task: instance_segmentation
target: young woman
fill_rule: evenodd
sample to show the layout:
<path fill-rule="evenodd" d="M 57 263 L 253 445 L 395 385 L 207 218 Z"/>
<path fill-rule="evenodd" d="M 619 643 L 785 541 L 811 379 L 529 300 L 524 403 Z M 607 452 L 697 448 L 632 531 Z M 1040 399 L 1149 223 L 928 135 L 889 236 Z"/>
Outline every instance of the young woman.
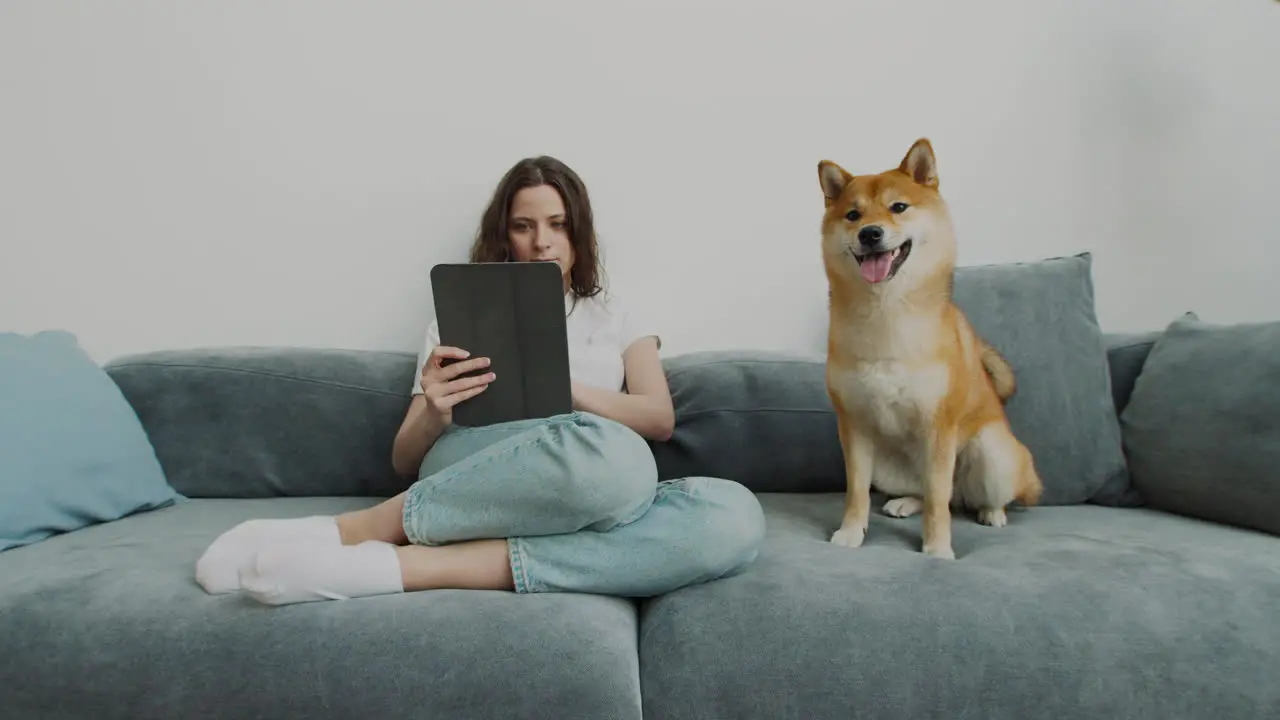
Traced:
<path fill-rule="evenodd" d="M 574 412 L 562 416 L 474 428 L 453 425 L 452 408 L 484 391 L 496 373 L 461 379 L 458 375 L 489 366 L 486 358 L 470 356 L 466 349 L 439 345 L 438 325 L 432 321 L 419 359 L 410 405 L 393 444 L 392 463 L 398 473 L 419 478 L 405 492 L 374 507 L 333 516 L 251 520 L 230 529 L 211 544 L 197 564 L 196 579 L 209 594 L 239 591 L 270 605 L 444 588 L 510 590 L 518 592 L 579 592 L 643 598 L 738 573 L 755 559 L 764 531 L 764 515 L 754 495 L 738 483 L 702 476 L 658 483 L 655 461 L 645 439 L 666 441 L 675 423 L 672 402 L 659 356 L 660 339 L 628 309 L 602 291 L 593 216 L 585 186 L 570 168 L 550 157 L 519 161 L 501 180 L 485 213 L 471 255 L 471 262 L 544 261 L 559 264 L 564 280 Z"/>

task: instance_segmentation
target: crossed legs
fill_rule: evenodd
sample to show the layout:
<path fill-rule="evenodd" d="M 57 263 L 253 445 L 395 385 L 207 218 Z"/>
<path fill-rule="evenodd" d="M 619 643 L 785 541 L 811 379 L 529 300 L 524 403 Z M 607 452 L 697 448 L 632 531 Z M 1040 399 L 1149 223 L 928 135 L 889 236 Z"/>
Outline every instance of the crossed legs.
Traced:
<path fill-rule="evenodd" d="M 248 521 L 222 534 L 197 563 L 197 580 L 210 593 L 242 591 L 262 603 L 279 604 L 444 588 L 514 590 L 521 592 L 578 591 L 641 596 L 731 574 L 753 560 L 763 535 L 763 515 L 753 494 L 734 482 L 698 477 L 658 484 L 651 451 L 639 436 L 612 421 L 577 413 L 552 419 L 483 448 L 415 483 L 408 491 L 369 508 L 331 516 Z"/>

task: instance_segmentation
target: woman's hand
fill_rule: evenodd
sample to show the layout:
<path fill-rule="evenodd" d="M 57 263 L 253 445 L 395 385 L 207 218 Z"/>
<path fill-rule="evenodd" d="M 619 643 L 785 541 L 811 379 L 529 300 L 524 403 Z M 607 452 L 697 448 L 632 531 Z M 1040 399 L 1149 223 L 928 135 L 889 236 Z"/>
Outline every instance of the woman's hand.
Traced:
<path fill-rule="evenodd" d="M 496 376 L 491 372 L 469 377 L 458 376 L 488 367 L 490 362 L 488 358 L 470 358 L 468 351 L 448 346 L 436 346 L 424 364 L 421 377 L 421 384 L 426 400 L 427 413 L 443 427 L 452 424 L 452 410 L 457 404 L 483 392 Z"/>

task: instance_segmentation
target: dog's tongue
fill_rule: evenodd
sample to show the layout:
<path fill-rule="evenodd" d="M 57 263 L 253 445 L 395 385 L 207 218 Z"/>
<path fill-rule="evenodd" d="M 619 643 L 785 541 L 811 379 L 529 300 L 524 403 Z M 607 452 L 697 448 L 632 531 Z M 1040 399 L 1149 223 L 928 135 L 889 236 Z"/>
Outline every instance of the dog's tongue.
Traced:
<path fill-rule="evenodd" d="M 861 274 L 868 283 L 878 283 L 883 281 L 888 277 L 892 262 L 896 257 L 899 251 L 894 251 L 875 254 L 864 259 L 860 266 Z"/>

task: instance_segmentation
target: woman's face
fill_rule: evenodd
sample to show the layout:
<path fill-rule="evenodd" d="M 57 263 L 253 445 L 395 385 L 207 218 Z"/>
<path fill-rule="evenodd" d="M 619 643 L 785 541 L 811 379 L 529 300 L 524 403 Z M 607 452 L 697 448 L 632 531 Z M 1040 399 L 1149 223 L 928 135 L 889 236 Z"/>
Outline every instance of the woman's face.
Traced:
<path fill-rule="evenodd" d="M 563 277 L 568 278 L 574 263 L 575 256 L 568 232 L 564 205 L 557 189 L 548 185 L 520 189 L 513 199 L 509 223 L 509 238 L 514 259 L 521 262 L 544 261 L 554 261 L 560 266 Z"/>

